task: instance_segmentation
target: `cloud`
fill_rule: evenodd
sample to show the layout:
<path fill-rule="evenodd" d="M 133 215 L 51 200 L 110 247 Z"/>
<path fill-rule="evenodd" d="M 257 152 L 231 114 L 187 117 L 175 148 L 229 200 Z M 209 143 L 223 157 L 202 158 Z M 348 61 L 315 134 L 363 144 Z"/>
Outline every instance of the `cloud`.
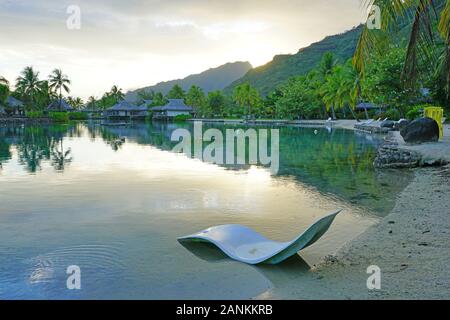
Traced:
<path fill-rule="evenodd" d="M 267 62 L 274 54 L 295 52 L 301 48 L 328 35 L 345 31 L 361 22 L 365 12 L 360 5 L 360 0 L 269 0 L 127 0 L 98 0 L 94 1 L 80 0 L 0 0 L 0 51 L 2 58 L 0 65 L 0 75 L 5 73 L 10 77 L 15 77 L 23 66 L 32 64 L 45 69 L 51 64 L 72 71 L 73 93 L 85 96 L 112 85 L 112 79 L 125 88 L 148 85 L 160 81 L 180 77 L 228 62 L 239 60 L 249 60 L 254 66 Z M 66 26 L 68 5 L 78 5 L 81 10 L 81 30 L 68 30 Z M 117 78 L 111 70 L 121 70 L 122 76 Z M 82 72 L 96 73 L 87 77 Z"/>

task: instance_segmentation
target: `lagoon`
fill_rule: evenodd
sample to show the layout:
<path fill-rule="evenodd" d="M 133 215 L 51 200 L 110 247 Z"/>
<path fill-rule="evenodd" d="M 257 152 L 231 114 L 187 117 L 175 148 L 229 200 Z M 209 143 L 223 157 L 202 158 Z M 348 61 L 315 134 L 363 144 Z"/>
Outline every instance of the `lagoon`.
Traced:
<path fill-rule="evenodd" d="M 103 126 L 98 122 L 63 125 L 39 126 L 2 126 L 0 132 L 0 299 L 245 299 L 255 297 L 276 298 L 286 282 L 298 281 L 299 287 L 313 285 L 306 280 L 323 257 L 334 254 L 345 244 L 387 215 L 394 205 L 396 195 L 409 183 L 413 173 L 407 171 L 376 171 L 372 166 L 376 149 L 383 139 L 340 129 L 280 127 L 280 158 L 278 174 L 273 175 L 265 165 L 215 165 L 171 151 L 176 143 L 170 141 L 171 134 L 178 128 L 193 130 L 193 124 L 134 124 L 127 126 Z M 315 220 L 337 208 L 343 208 L 344 212 L 321 240 L 298 257 L 280 266 L 248 266 L 228 259 L 209 246 L 185 248 L 176 241 L 178 237 L 220 224 L 244 224 L 275 240 L 282 241 L 290 240 Z M 68 290 L 66 286 L 66 268 L 77 264 L 81 270 L 81 290 Z M 246 127 L 215 124 L 204 127 L 222 130 Z"/>

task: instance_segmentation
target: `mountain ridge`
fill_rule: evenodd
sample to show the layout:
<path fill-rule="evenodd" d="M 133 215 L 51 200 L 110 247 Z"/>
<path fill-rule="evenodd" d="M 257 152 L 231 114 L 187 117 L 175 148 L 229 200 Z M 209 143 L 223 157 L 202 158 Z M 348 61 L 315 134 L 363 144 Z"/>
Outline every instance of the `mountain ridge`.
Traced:
<path fill-rule="evenodd" d="M 160 82 L 154 85 L 145 87 L 139 89 L 128 91 L 126 94 L 126 99 L 130 101 L 137 99 L 137 95 L 140 90 L 159 92 L 167 94 L 174 85 L 177 84 L 181 86 L 186 92 L 193 85 L 199 86 L 206 93 L 217 90 L 222 90 L 236 80 L 245 75 L 248 71 L 252 69 L 252 65 L 247 61 L 237 61 L 235 62 L 230 62 L 217 67 L 211 68 L 200 73 L 190 75 L 184 78 Z"/>
<path fill-rule="evenodd" d="M 303 75 L 310 71 L 319 64 L 324 53 L 332 51 L 336 58 L 339 62 L 343 62 L 353 56 L 358 40 L 364 26 L 360 25 L 349 30 L 339 34 L 328 36 L 323 39 L 308 46 L 300 49 L 294 54 L 284 54 L 276 55 L 271 61 L 264 65 L 251 69 L 241 78 L 235 81 L 223 90 L 230 95 L 235 87 L 243 83 L 248 82 L 265 96 L 292 77 Z"/>

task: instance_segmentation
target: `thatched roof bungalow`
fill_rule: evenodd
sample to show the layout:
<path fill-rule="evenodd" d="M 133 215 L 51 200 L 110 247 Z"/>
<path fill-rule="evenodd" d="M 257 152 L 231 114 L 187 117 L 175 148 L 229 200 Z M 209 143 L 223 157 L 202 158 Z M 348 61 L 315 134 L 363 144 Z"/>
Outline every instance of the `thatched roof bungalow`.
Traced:
<path fill-rule="evenodd" d="M 144 103 L 143 105 L 137 106 L 128 102 L 124 100 L 118 103 L 105 111 L 105 113 L 107 117 L 146 117 L 148 114 L 148 109 L 147 104 Z"/>
<path fill-rule="evenodd" d="M 171 118 L 175 117 L 179 115 L 189 115 L 193 113 L 194 109 L 190 106 L 188 106 L 185 104 L 183 99 L 169 99 L 169 103 L 164 106 L 159 106 L 151 108 L 155 118 Z"/>
<path fill-rule="evenodd" d="M 73 111 L 75 110 L 63 99 L 60 100 L 58 99 L 49 104 L 48 108 L 47 106 L 47 111 L 51 111 L 49 112 L 56 111 L 64 111 L 68 112 Z"/>
<path fill-rule="evenodd" d="M 12 96 L 8 96 L 7 100 L 6 98 L 5 106 L 8 113 L 15 115 L 23 115 L 25 112 L 25 107 L 23 102 L 17 99 Z"/>

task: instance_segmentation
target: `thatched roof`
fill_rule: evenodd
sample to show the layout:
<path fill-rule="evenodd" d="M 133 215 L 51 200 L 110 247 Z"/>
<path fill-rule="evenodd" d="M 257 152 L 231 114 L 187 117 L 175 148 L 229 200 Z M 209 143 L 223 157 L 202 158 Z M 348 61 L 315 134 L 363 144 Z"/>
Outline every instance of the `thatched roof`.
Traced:
<path fill-rule="evenodd" d="M 58 99 L 49 104 L 49 105 L 47 108 L 48 111 L 70 111 L 75 110 L 63 99 L 61 99 L 61 104 L 59 99 Z"/>
<path fill-rule="evenodd" d="M 148 109 L 146 104 L 140 105 L 142 106 L 137 106 L 127 101 L 123 100 L 124 101 L 121 101 L 107 110 L 108 111 L 129 111 L 127 112 L 134 111 L 147 111 Z"/>
<path fill-rule="evenodd" d="M 8 96 L 7 101 L 6 99 L 6 104 L 9 106 L 13 108 L 22 108 L 24 106 L 23 102 L 17 99 L 12 96 Z"/>
<path fill-rule="evenodd" d="M 169 103 L 164 106 L 160 106 L 154 107 L 150 110 L 158 112 L 167 111 L 173 111 L 188 112 L 192 112 L 193 108 L 192 107 L 185 104 L 183 99 L 169 99 Z"/>

